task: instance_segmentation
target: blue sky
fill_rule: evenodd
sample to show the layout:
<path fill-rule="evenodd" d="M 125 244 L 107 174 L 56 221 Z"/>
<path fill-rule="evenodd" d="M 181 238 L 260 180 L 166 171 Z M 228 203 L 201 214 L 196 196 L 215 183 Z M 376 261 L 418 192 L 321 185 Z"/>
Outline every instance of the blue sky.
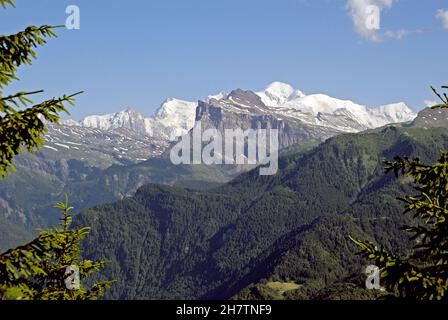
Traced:
<path fill-rule="evenodd" d="M 189 100 L 198 100 L 210 94 L 239 88 L 259 90 L 272 81 L 284 81 L 307 93 L 323 93 L 373 106 L 404 100 L 414 110 L 422 109 L 424 100 L 435 100 L 428 86 L 447 83 L 448 29 L 443 28 L 443 15 L 436 16 L 439 9 L 448 9 L 447 1 L 437 0 L 269 0 L 131 0 L 127 1 L 83 0 L 15 0 L 17 9 L 0 10 L 0 34 L 16 33 L 30 24 L 64 24 L 66 17 L 65 8 L 73 3 L 81 9 L 81 30 L 58 30 L 59 37 L 38 50 L 38 59 L 32 67 L 23 67 L 19 74 L 21 81 L 9 87 L 6 91 L 46 89 L 46 93 L 41 98 L 84 90 L 72 112 L 72 118 L 79 119 L 85 115 L 109 113 L 131 107 L 149 116 L 168 96 Z M 372 35 L 355 28 L 357 4 L 378 4 L 381 9 L 381 28 Z M 408 35 L 398 39 L 399 34 Z"/>

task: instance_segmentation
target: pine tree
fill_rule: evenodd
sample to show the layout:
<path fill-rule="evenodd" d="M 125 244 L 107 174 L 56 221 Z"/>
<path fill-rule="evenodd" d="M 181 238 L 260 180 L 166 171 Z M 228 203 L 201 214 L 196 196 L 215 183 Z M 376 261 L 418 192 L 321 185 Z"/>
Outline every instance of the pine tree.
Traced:
<path fill-rule="evenodd" d="M 95 299 L 101 296 L 104 289 L 110 286 L 110 282 L 106 281 L 93 284 L 88 290 L 80 283 L 94 272 L 104 267 L 105 261 L 80 260 L 79 244 L 89 232 L 89 228 L 69 229 L 72 218 L 69 212 L 72 208 L 68 206 L 68 200 L 64 203 L 60 203 L 55 206 L 62 211 L 62 219 L 61 228 L 54 228 L 50 230 L 41 231 L 39 236 L 29 243 L 6 252 L 0 255 L 0 299 L 65 300 L 76 300 Z M 59 123 L 59 113 L 66 112 L 65 103 L 73 104 L 73 98 L 76 94 L 48 100 L 32 106 L 28 107 L 32 103 L 29 96 L 43 91 L 19 92 L 11 95 L 3 96 L 3 89 L 14 80 L 18 80 L 16 72 L 21 65 L 30 65 L 36 56 L 34 49 L 39 46 L 45 44 L 45 38 L 51 38 L 56 36 L 53 30 L 59 26 L 51 26 L 45 25 L 40 27 L 31 26 L 19 33 L 7 36 L 0 36 L 0 180 L 8 173 L 8 169 L 14 169 L 12 162 L 14 157 L 22 152 L 23 147 L 32 152 L 39 148 L 43 142 L 42 138 L 46 131 L 45 122 Z M 14 6 L 12 0 L 0 0 L 0 4 L 4 9 L 7 5 Z"/>
<path fill-rule="evenodd" d="M 66 201 L 58 203 L 55 207 L 61 210 L 62 215 L 60 227 L 41 231 L 39 237 L 27 244 L 8 251 L 0 255 L 0 299 L 29 300 L 92 300 L 102 296 L 104 289 L 110 287 L 111 281 L 96 282 L 88 289 L 82 284 L 93 272 L 98 271 L 105 266 L 105 261 L 80 260 L 79 244 L 89 232 L 90 228 L 81 228 L 71 229 L 70 224 L 72 220 L 70 213 L 67 196 Z"/>
<path fill-rule="evenodd" d="M 392 161 L 385 161 L 386 172 L 394 172 L 396 176 L 402 175 L 412 178 L 416 194 L 404 196 L 401 200 L 405 203 L 404 214 L 413 213 L 418 220 L 414 226 L 406 226 L 402 228 L 411 234 L 411 238 L 415 243 L 411 255 L 402 257 L 392 254 L 370 242 L 359 241 L 349 237 L 360 249 L 359 254 L 374 261 L 375 265 L 381 269 L 380 277 L 382 284 L 391 292 L 398 293 L 401 298 L 423 300 L 448 300 L 447 290 L 448 289 L 448 151 L 441 151 L 439 160 L 433 165 L 422 164 L 419 159 L 412 160 L 408 158 L 397 157 Z M 442 102 L 432 108 L 448 108 L 448 97 L 446 93 L 440 94 L 436 89 L 431 88 Z M 448 89 L 448 86 L 443 86 L 442 89 Z"/>
<path fill-rule="evenodd" d="M 0 177 L 4 177 L 10 169 L 15 170 L 12 163 L 13 157 L 22 152 L 24 146 L 28 151 L 33 152 L 41 146 L 43 142 L 42 137 L 46 131 L 44 122 L 59 123 L 59 113 L 64 112 L 68 113 L 65 104 L 73 104 L 75 94 L 51 99 L 29 107 L 33 103 L 29 96 L 44 91 L 19 92 L 5 96 L 3 92 L 6 86 L 13 81 L 18 79 L 16 75 L 17 69 L 23 65 L 31 65 L 32 59 L 37 57 L 34 49 L 46 43 L 45 38 L 55 37 L 54 29 L 61 26 L 53 26 L 45 25 L 40 27 L 30 26 L 23 31 L 16 34 L 5 36 L 0 36 Z M 12 0 L 0 0 L 0 4 L 4 9 L 7 5 L 14 6 Z"/>

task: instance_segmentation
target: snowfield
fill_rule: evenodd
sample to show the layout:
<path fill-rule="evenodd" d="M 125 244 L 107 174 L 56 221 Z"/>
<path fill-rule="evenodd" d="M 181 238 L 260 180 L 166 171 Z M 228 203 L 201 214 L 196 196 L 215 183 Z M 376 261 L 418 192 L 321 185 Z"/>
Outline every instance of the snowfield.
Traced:
<path fill-rule="evenodd" d="M 308 95 L 288 84 L 280 82 L 273 82 L 264 89 L 254 93 L 261 98 L 263 106 L 252 105 L 248 106 L 233 100 L 231 96 L 223 92 L 216 95 L 211 95 L 204 99 L 206 102 L 219 101 L 226 105 L 226 111 L 238 113 L 251 113 L 250 109 L 263 113 L 269 113 L 296 119 L 303 122 L 347 132 L 354 132 L 379 127 L 391 123 L 405 122 L 412 121 L 417 115 L 403 102 L 389 104 L 372 108 L 347 100 L 338 99 L 321 93 Z M 71 120 L 65 120 L 65 124 L 104 130 L 110 130 L 122 128 L 163 140 L 173 141 L 185 134 L 193 128 L 196 115 L 197 102 L 187 101 L 174 98 L 169 98 L 160 106 L 152 116 L 146 117 L 136 111 L 129 108 L 113 114 L 89 116 L 78 122 Z"/>

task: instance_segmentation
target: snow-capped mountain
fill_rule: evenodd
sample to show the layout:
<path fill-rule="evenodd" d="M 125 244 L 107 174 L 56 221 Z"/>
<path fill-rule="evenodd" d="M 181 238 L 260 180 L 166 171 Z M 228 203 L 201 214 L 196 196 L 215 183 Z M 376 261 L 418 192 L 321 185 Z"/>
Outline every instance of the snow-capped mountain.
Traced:
<path fill-rule="evenodd" d="M 306 95 L 301 91 L 288 84 L 279 82 L 274 82 L 261 91 L 254 93 L 260 98 L 261 102 L 257 101 L 253 96 L 249 98 L 248 94 L 240 92 L 217 100 L 224 102 L 221 107 L 227 111 L 241 112 L 245 113 L 249 110 L 254 114 L 269 114 L 277 116 L 277 118 L 284 118 L 291 122 L 297 122 L 322 128 L 326 128 L 340 132 L 357 132 L 382 126 L 390 123 L 409 122 L 416 118 L 416 114 L 408 107 L 403 102 L 381 106 L 376 108 L 369 108 L 364 105 L 358 104 L 352 101 L 334 98 L 324 94 L 316 94 Z"/>
<path fill-rule="evenodd" d="M 414 112 L 402 102 L 373 108 L 369 108 L 363 105 L 357 104 L 349 100 L 341 100 L 322 94 L 314 94 L 291 99 L 283 104 L 276 105 L 280 112 L 293 113 L 292 109 L 311 116 L 311 123 L 318 125 L 333 127 L 345 132 L 352 132 L 379 127 L 390 123 L 411 121 L 417 116 Z M 360 125 L 354 127 L 348 124 L 345 128 L 343 124 L 336 124 L 331 120 L 339 121 L 341 116 Z M 300 115 L 297 116 L 303 120 L 309 122 L 310 118 L 305 118 Z"/>
<path fill-rule="evenodd" d="M 44 138 L 45 143 L 41 150 L 45 157 L 51 159 L 63 159 L 67 160 L 76 159 L 81 161 L 91 166 L 101 167 L 105 168 L 113 164 L 125 164 L 145 161 L 147 159 L 159 156 L 164 152 L 169 145 L 168 141 L 164 139 L 157 139 L 145 134 L 141 134 L 133 130 L 122 127 L 114 129 L 105 130 L 97 128 L 84 127 L 78 123 L 64 121 L 59 125 L 49 123 L 45 124 L 48 131 Z"/>
<path fill-rule="evenodd" d="M 223 133 L 227 129 L 241 128 L 245 129 L 267 128 L 278 129 L 279 135 L 279 145 L 281 149 L 294 144 L 309 140 L 316 141 L 322 141 L 337 134 L 349 132 L 358 132 L 379 127 L 394 122 L 405 122 L 412 121 L 416 116 L 404 103 L 392 104 L 372 109 L 348 100 L 341 100 L 322 94 L 307 95 L 287 84 L 276 82 L 259 92 L 247 91 L 239 89 L 233 91 L 223 99 L 211 99 L 207 102 L 200 100 L 196 114 L 196 119 L 200 120 L 203 128 L 215 128 Z"/>
<path fill-rule="evenodd" d="M 264 90 L 255 93 L 260 97 L 262 101 L 266 106 L 273 107 L 279 106 L 283 105 L 288 102 L 305 96 L 305 94 L 301 91 L 292 87 L 291 85 L 285 83 L 279 82 L 273 82 L 267 86 Z"/>
<path fill-rule="evenodd" d="M 390 104 L 378 107 L 372 110 L 374 114 L 382 118 L 389 123 L 394 123 L 407 122 L 416 118 L 417 114 L 416 114 L 411 110 L 409 108 L 405 103 L 401 102 L 401 103 Z"/>
<path fill-rule="evenodd" d="M 348 120 L 358 123 L 361 129 L 369 129 L 379 127 L 391 123 L 395 123 L 412 121 L 417 115 L 403 102 L 385 105 L 374 108 L 369 108 L 365 105 L 361 105 L 349 100 L 343 100 L 331 97 L 324 94 L 317 94 L 305 95 L 302 91 L 295 89 L 289 84 L 274 82 L 264 90 L 256 93 L 261 99 L 266 106 L 277 108 L 279 112 L 292 114 L 296 111 L 312 116 L 311 123 L 318 125 L 328 126 L 332 126 L 342 131 L 348 132 L 359 131 L 359 128 L 348 125 L 344 128 L 341 124 L 333 124 L 332 120 L 339 121 L 341 116 L 345 116 Z M 310 118 L 299 114 L 295 114 L 302 120 L 309 122 Z"/>
<path fill-rule="evenodd" d="M 17 219 L 32 221 L 40 211 L 47 212 L 48 207 L 64 194 L 70 194 L 78 201 L 76 207 L 80 209 L 97 204 L 98 199 L 107 202 L 132 194 L 143 184 L 155 182 L 173 184 L 183 179 L 195 185 L 204 185 L 203 180 L 222 181 L 244 171 L 251 169 L 251 165 L 220 168 L 199 168 L 197 172 L 193 167 L 175 168 L 168 158 L 170 149 L 176 142 L 170 141 L 190 132 L 196 120 L 200 120 L 203 127 L 214 127 L 222 133 L 226 129 L 270 128 L 278 129 L 280 149 L 293 145 L 306 148 L 328 138 L 344 132 L 357 132 L 395 122 L 408 122 L 416 116 L 403 102 L 372 108 L 350 101 L 333 98 L 323 94 L 313 94 L 307 95 L 287 84 L 276 82 L 257 92 L 238 89 L 227 94 L 222 92 L 198 102 L 185 101 L 172 98 L 165 101 L 152 116 L 146 117 L 134 110 L 128 109 L 113 114 L 87 117 L 81 121 L 65 120 L 58 125 L 48 123 L 43 147 L 37 155 L 23 154 L 15 159 L 15 163 L 25 175 L 19 175 L 17 180 L 12 180 L 0 190 L 0 205 L 8 215 L 13 209 L 20 213 Z M 446 126 L 447 116 L 443 111 L 427 110 L 412 124 L 417 127 Z M 20 206 L 25 201 L 17 201 L 14 196 L 24 190 L 29 195 L 26 208 Z M 42 191 L 51 195 L 48 201 L 40 203 Z"/>
<path fill-rule="evenodd" d="M 140 113 L 130 108 L 128 108 L 122 111 L 112 114 L 97 116 L 99 115 L 95 115 L 89 116 L 80 121 L 80 125 L 84 127 L 97 128 L 95 129 L 108 130 L 112 129 L 123 128 L 128 129 L 140 133 L 146 133 L 145 122 L 145 118 Z"/>
<path fill-rule="evenodd" d="M 215 95 L 209 95 L 206 99 L 206 100 L 204 101 L 209 102 L 213 99 L 218 100 L 224 99 L 229 95 L 223 91 Z"/>
<path fill-rule="evenodd" d="M 111 130 L 119 128 L 124 128 L 142 134 L 157 138 L 169 140 L 173 140 L 189 131 L 194 126 L 195 115 L 197 103 L 172 98 L 168 98 L 157 110 L 153 116 L 145 118 L 142 114 L 130 108 L 124 110 L 116 113 L 104 115 L 95 115 L 86 117 L 79 122 L 71 120 L 65 120 L 62 124 L 71 125 L 78 125 L 84 127 L 106 130 Z"/>
<path fill-rule="evenodd" d="M 159 136 L 162 138 L 167 138 L 170 140 L 175 140 L 176 138 L 185 134 L 194 126 L 196 112 L 197 102 L 191 102 L 172 98 L 168 98 L 156 112 L 154 117 L 147 119 L 147 131 L 151 132 L 152 130 L 151 137 L 158 134 L 153 130 L 158 127 L 159 131 Z"/>
<path fill-rule="evenodd" d="M 324 94 L 312 94 L 308 95 L 288 84 L 280 82 L 273 82 L 264 89 L 253 93 L 258 96 L 260 101 L 252 101 L 248 109 L 241 103 L 233 99 L 242 97 L 222 92 L 216 95 L 211 95 L 204 99 L 205 104 L 219 101 L 223 102 L 221 106 L 226 112 L 243 113 L 252 112 L 266 114 L 279 118 L 284 118 L 291 122 L 303 123 L 336 132 L 355 132 L 378 127 L 391 123 L 412 121 L 417 115 L 402 102 L 371 108 L 351 101 L 334 98 Z M 123 128 L 159 139 L 163 139 L 172 141 L 185 134 L 193 128 L 197 114 L 198 103 L 169 97 L 151 117 L 145 117 L 135 110 L 129 109 L 113 114 L 98 116 L 89 116 L 77 123 L 73 121 L 66 122 L 65 124 L 108 130 Z"/>

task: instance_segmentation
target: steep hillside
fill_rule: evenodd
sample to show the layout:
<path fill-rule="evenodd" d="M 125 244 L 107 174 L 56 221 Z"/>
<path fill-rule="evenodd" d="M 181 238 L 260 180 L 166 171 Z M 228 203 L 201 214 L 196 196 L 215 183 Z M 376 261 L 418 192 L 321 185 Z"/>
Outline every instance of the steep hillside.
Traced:
<path fill-rule="evenodd" d="M 16 171 L 0 183 L 0 219 L 8 222 L 27 234 L 26 241 L 36 234 L 36 228 L 47 228 L 51 225 L 57 224 L 59 218 L 58 211 L 52 206 L 64 198 L 65 194 L 69 195 L 70 200 L 76 213 L 91 206 L 118 200 L 131 196 L 144 184 L 153 183 L 182 186 L 199 189 L 211 188 L 226 182 L 231 179 L 231 175 L 217 168 L 200 165 L 196 166 L 176 166 L 166 159 L 153 158 L 137 164 L 124 165 L 114 165 L 106 169 L 88 166 L 84 162 L 77 160 L 56 160 L 30 155 L 24 155 L 15 160 Z M 0 239 L 0 248 L 19 245 L 24 242 L 16 236 L 16 232 L 10 228 L 6 228 Z"/>
<path fill-rule="evenodd" d="M 203 190 L 212 188 L 229 181 L 239 173 L 240 168 L 233 166 L 173 165 L 168 157 L 156 157 L 137 163 L 113 164 L 105 169 L 88 163 L 82 160 L 72 159 L 67 154 L 67 159 L 62 158 L 58 153 L 49 154 L 46 152 L 34 155 L 25 154 L 18 157 L 13 161 L 18 170 L 0 182 L 0 217 L 27 231 L 32 235 L 36 235 L 35 228 L 45 228 L 57 222 L 58 217 L 57 210 L 53 208 L 54 204 L 68 195 L 76 213 L 84 209 L 96 205 L 114 201 L 133 196 L 140 186 L 150 183 L 173 185 Z M 305 144 L 292 146 L 281 152 L 286 154 L 303 152 L 312 148 L 316 145 L 317 141 L 309 141 Z M 14 242 L 15 235 L 6 231 L 3 237 L 5 243 L 18 245 L 22 242 Z M 0 242 L 0 248 L 4 243 Z"/>
<path fill-rule="evenodd" d="M 265 279 L 272 281 L 298 283 L 305 297 L 352 274 L 361 272 L 364 265 L 353 254 L 356 250 L 347 240 L 348 234 L 379 241 L 392 250 L 406 250 L 408 241 L 399 228 L 409 219 L 401 213 L 402 204 L 395 198 L 410 188 L 408 182 L 383 174 L 382 161 L 397 155 L 419 156 L 424 161 L 435 160 L 438 148 L 448 148 L 448 131 L 442 128 L 425 129 L 388 127 L 376 132 L 342 135 L 331 139 L 311 151 L 299 155 L 291 154 L 281 158 L 279 174 L 261 178 L 256 170 L 242 175 L 227 185 L 205 192 L 153 185 L 141 187 L 135 196 L 115 203 L 89 209 L 78 217 L 77 224 L 93 226 L 93 233 L 84 244 L 85 257 L 103 257 L 113 261 L 104 273 L 119 280 L 107 297 L 124 299 L 143 298 L 229 298 L 247 286 Z"/>

